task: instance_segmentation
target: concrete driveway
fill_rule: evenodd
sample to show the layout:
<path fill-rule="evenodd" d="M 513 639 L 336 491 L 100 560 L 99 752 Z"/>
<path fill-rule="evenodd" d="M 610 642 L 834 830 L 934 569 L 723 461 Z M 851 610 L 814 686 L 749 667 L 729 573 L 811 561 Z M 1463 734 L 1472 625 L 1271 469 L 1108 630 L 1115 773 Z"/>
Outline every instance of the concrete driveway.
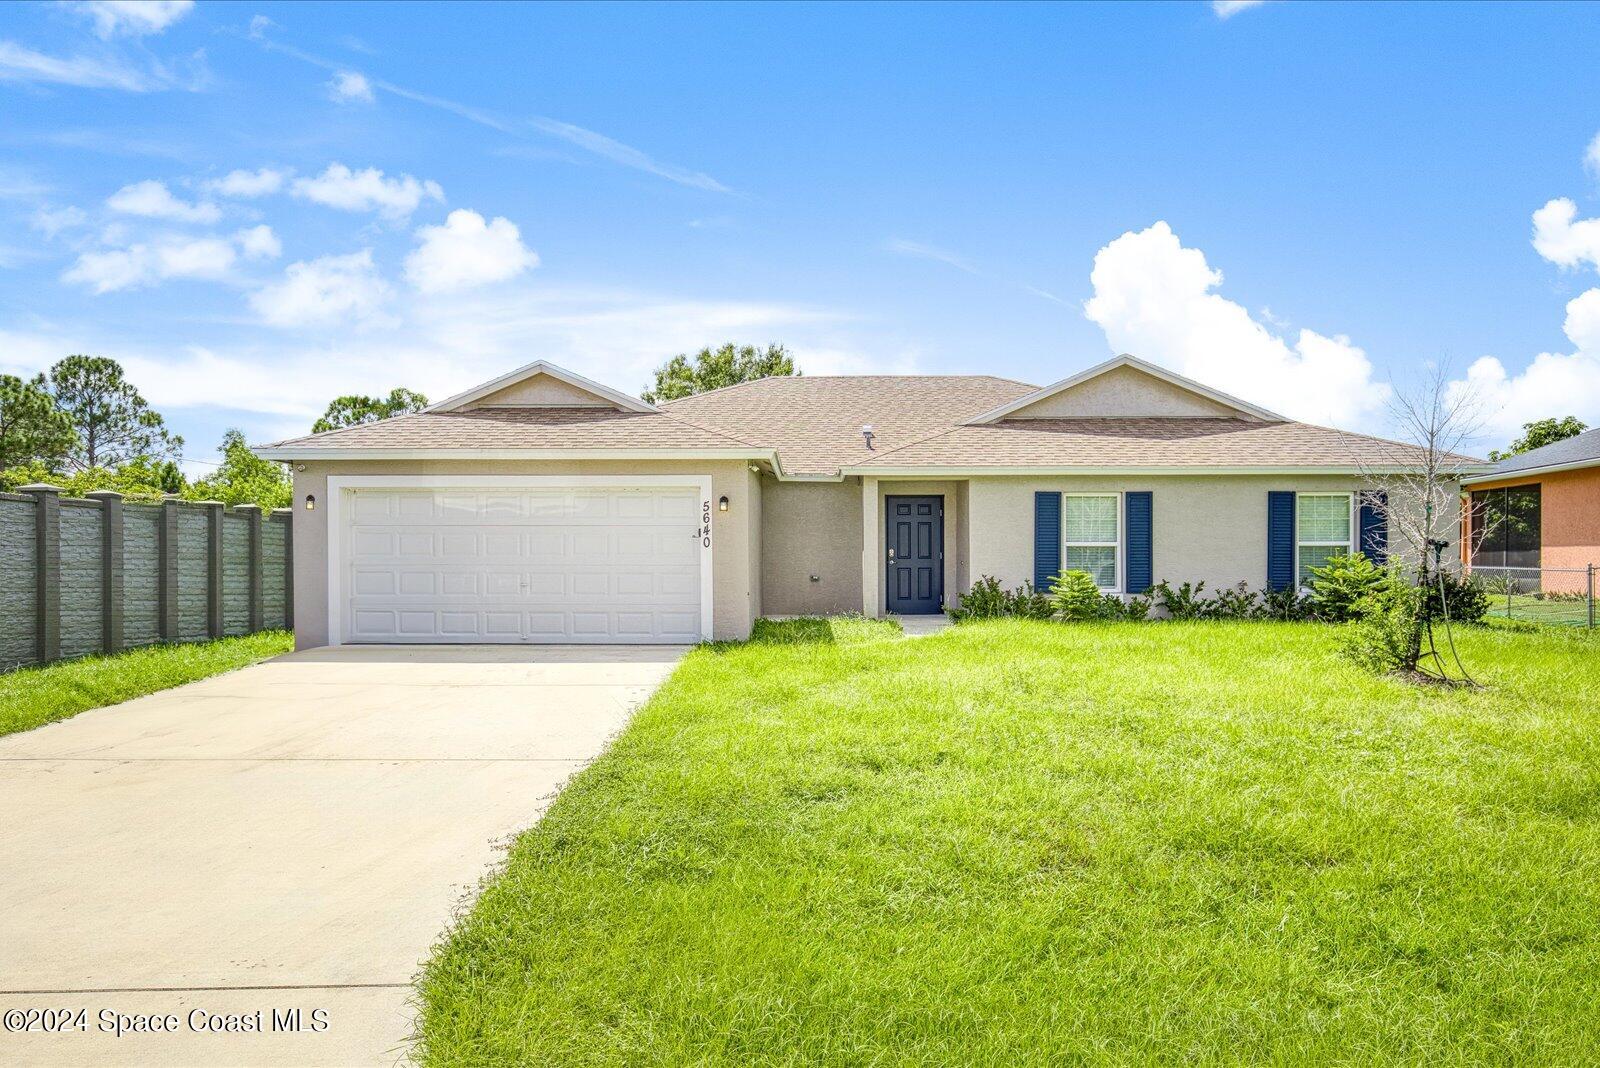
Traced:
<path fill-rule="evenodd" d="M 495 861 L 508 836 L 534 823 L 567 777 L 597 755 L 683 654 L 677 647 L 351 647 L 303 652 L 0 740 L 0 1009 L 86 1009 L 86 1030 L 55 1034 L 0 1032 L 2 1063 L 391 1064 L 402 1057 L 412 1025 L 411 979 L 454 913 Z M 116 1035 L 101 1032 L 103 1014 L 175 1016 L 176 1033 Z M 209 1031 L 258 1021 L 267 1033 Z"/>

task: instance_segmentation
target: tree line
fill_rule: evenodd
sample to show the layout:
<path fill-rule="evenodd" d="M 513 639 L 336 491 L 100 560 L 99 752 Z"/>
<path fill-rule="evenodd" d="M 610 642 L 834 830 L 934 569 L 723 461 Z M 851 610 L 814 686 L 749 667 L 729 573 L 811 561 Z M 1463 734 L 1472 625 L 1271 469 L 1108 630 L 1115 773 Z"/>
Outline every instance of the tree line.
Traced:
<path fill-rule="evenodd" d="M 0 374 L 0 490 L 12 491 L 32 483 L 53 483 L 73 497 L 98 489 L 115 490 L 136 501 L 152 501 L 172 496 L 193 500 L 218 500 L 230 505 L 254 503 L 265 509 L 289 506 L 292 484 L 286 466 L 254 455 L 240 429 L 227 429 L 217 450 L 222 458 L 211 473 L 191 480 L 180 469 L 185 439 L 169 430 L 163 416 L 148 403 L 117 361 L 102 356 L 70 355 L 31 380 Z M 401 387 L 382 397 L 347 395 L 334 399 L 312 429 L 319 432 L 416 411 L 426 406 L 427 397 Z"/>

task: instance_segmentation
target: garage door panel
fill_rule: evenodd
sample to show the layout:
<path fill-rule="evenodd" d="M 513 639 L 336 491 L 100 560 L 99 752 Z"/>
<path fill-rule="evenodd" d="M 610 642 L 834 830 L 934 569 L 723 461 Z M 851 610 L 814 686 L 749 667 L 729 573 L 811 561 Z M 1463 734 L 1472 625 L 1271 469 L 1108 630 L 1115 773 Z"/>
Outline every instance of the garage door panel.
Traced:
<path fill-rule="evenodd" d="M 694 534 L 700 518 L 698 494 L 688 489 L 620 489 L 607 487 L 511 490 L 352 490 L 345 539 L 346 639 L 351 641 L 484 642 L 692 642 L 701 639 L 701 547 Z"/>
<path fill-rule="evenodd" d="M 397 575 L 396 592 L 399 596 L 433 596 L 437 591 L 437 576 L 432 572 L 403 571 Z"/>

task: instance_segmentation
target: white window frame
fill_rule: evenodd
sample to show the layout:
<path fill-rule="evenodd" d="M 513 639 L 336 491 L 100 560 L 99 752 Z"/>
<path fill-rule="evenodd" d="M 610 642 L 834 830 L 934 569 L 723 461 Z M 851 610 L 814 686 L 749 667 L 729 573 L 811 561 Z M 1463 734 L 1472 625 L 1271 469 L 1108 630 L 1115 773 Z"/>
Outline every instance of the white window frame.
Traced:
<path fill-rule="evenodd" d="M 1114 576 L 1112 585 L 1097 587 L 1102 593 L 1119 593 L 1123 586 L 1124 555 L 1121 542 L 1125 524 L 1124 507 L 1124 494 L 1120 491 L 1078 491 L 1063 493 L 1061 524 L 1061 570 L 1068 570 L 1067 559 L 1067 547 L 1112 548 L 1114 552 Z M 1114 498 L 1116 502 L 1116 519 L 1117 527 L 1114 541 L 1109 542 L 1072 542 L 1067 540 L 1068 525 L 1066 511 L 1066 498 Z"/>
<path fill-rule="evenodd" d="M 1353 492 L 1315 492 L 1305 493 L 1295 492 L 1295 549 L 1294 568 L 1296 588 L 1306 588 L 1307 580 L 1301 577 L 1301 563 L 1300 559 L 1302 547 L 1343 547 L 1346 551 L 1345 555 L 1353 554 L 1358 534 L 1357 525 L 1356 502 L 1357 494 Z M 1341 497 L 1346 499 L 1348 506 L 1348 525 L 1349 537 L 1345 542 L 1331 541 L 1302 541 L 1299 517 L 1299 502 L 1302 497 Z"/>

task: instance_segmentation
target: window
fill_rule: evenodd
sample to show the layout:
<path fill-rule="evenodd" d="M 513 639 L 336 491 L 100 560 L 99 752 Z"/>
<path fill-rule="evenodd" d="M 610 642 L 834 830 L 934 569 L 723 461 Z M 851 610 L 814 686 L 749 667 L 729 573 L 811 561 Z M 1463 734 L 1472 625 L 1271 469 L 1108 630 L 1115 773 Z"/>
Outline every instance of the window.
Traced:
<path fill-rule="evenodd" d="M 1472 547 L 1472 566 L 1474 570 L 1535 569 L 1540 566 L 1541 534 L 1541 485 L 1528 485 L 1473 492 L 1471 497 Z M 1512 575 L 1532 580 L 1532 575 Z"/>
<path fill-rule="evenodd" d="M 1324 566 L 1329 558 L 1338 555 L 1349 555 L 1353 550 L 1352 494 L 1308 494 L 1300 493 L 1296 498 L 1297 575 L 1299 584 L 1304 585 L 1310 581 L 1312 568 Z"/>
<path fill-rule="evenodd" d="M 1081 570 L 1091 575 L 1100 589 L 1110 591 L 1117 590 L 1120 498 L 1117 494 L 1099 495 L 1063 494 L 1064 570 Z"/>

